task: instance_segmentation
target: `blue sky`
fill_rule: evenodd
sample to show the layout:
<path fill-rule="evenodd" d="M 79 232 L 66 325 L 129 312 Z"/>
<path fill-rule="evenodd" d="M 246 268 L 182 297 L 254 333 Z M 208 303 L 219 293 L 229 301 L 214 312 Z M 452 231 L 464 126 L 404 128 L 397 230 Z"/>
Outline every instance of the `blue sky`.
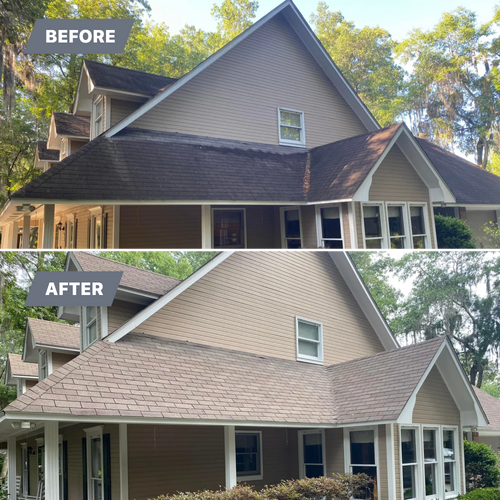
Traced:
<path fill-rule="evenodd" d="M 406 0 L 325 0 L 332 10 L 340 10 L 346 19 L 353 21 L 357 27 L 378 25 L 389 31 L 396 40 L 401 40 L 410 31 L 414 28 L 430 29 L 439 19 L 442 13 L 453 10 L 460 5 L 476 12 L 481 23 L 491 19 L 495 2 L 494 0 L 422 0 L 410 2 Z M 152 19 L 156 22 L 163 22 L 168 25 L 172 34 L 176 33 L 186 24 L 195 25 L 198 29 L 209 30 L 215 30 L 215 23 L 210 14 L 211 7 L 215 0 L 149 0 L 152 10 Z M 318 4 L 318 0 L 294 0 L 297 6 L 307 20 Z M 262 16 L 279 4 L 281 0 L 259 0 L 258 18 Z M 221 0 L 214 2 L 220 4 Z"/>

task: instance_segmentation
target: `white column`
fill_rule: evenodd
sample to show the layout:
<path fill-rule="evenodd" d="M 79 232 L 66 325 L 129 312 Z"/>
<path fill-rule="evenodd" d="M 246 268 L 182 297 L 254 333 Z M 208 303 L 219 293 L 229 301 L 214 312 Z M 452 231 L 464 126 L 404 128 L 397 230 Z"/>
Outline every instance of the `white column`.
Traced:
<path fill-rule="evenodd" d="M 31 215 L 29 214 L 24 216 L 23 221 L 22 247 L 24 249 L 29 249 L 30 230 L 31 228 Z"/>
<path fill-rule="evenodd" d="M 386 424 L 385 428 L 386 432 L 386 440 L 387 462 L 388 488 L 388 500 L 396 500 L 396 474 L 395 458 L 394 425 L 392 424 Z"/>
<path fill-rule="evenodd" d="M 119 455 L 120 477 L 120 500 L 129 500 L 128 483 L 128 437 L 127 424 L 120 423 L 119 426 Z"/>
<path fill-rule="evenodd" d="M 11 223 L 10 228 L 11 233 L 10 234 L 11 241 L 10 242 L 10 248 L 12 249 L 16 249 L 17 247 L 18 227 L 18 221 L 16 221 Z"/>
<path fill-rule="evenodd" d="M 7 449 L 8 471 L 8 484 L 9 500 L 17 500 L 16 489 L 16 437 L 12 436 L 7 438 Z"/>
<path fill-rule="evenodd" d="M 212 249 L 212 230 L 211 209 L 210 205 L 201 205 L 201 249 Z"/>
<path fill-rule="evenodd" d="M 237 485 L 236 458 L 235 428 L 235 426 L 224 426 L 225 459 L 225 474 L 226 488 L 231 488 Z"/>
<path fill-rule="evenodd" d="M 120 231 L 120 206 L 118 205 L 114 205 L 113 208 L 113 242 L 112 240 L 113 249 L 118 249 L 119 247 Z"/>
<path fill-rule="evenodd" d="M 45 496 L 46 500 L 59 500 L 59 427 L 57 421 L 44 421 L 44 438 L 45 460 L 44 476 L 45 486 Z"/>
<path fill-rule="evenodd" d="M 44 215 L 43 228 L 42 249 L 49 249 L 53 248 L 54 236 L 54 225 L 55 205 L 50 204 L 48 205 L 44 205 Z"/>

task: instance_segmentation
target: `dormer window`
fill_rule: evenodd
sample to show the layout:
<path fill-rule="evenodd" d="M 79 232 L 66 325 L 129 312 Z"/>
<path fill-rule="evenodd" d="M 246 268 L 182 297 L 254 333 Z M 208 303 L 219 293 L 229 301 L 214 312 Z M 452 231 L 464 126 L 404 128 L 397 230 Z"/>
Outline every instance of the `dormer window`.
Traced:
<path fill-rule="evenodd" d="M 301 146 L 305 146 L 304 112 L 300 111 L 281 108 L 278 108 L 279 130 L 279 143 L 282 145 Z"/>
<path fill-rule="evenodd" d="M 63 159 L 68 156 L 68 140 L 67 138 L 63 138 L 61 141 L 60 158 Z"/>
<path fill-rule="evenodd" d="M 100 135 L 103 131 L 104 122 L 103 119 L 104 107 L 104 103 L 103 96 L 99 96 L 94 102 L 93 109 L 93 124 L 94 138 Z"/>
<path fill-rule="evenodd" d="M 43 380 L 48 377 L 50 373 L 49 366 L 49 355 L 47 351 L 45 350 L 40 350 L 39 353 L 39 380 Z"/>
<path fill-rule="evenodd" d="M 97 325 L 97 306 L 89 306 L 84 308 L 84 320 L 83 324 L 84 328 L 83 335 L 83 348 L 86 349 L 96 341 L 98 336 Z"/>

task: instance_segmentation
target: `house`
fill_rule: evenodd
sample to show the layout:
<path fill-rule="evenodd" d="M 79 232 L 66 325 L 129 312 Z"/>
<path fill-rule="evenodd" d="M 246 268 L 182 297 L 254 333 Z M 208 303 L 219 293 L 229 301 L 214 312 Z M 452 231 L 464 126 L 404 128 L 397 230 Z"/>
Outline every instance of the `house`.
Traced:
<path fill-rule="evenodd" d="M 59 318 L 79 322 L 80 354 L 56 369 L 55 350 L 66 344 L 66 335 L 58 322 L 50 329 L 43 323 L 46 340 L 34 339 L 43 328 L 29 320 L 24 351 L 38 349 L 39 364 L 43 363 L 41 349 L 53 348 L 52 365 L 46 372 L 40 368 L 40 381 L 4 409 L 0 421 L 0 442 L 7 442 L 9 489 L 12 500 L 45 491 L 47 500 L 145 499 L 179 491 L 232 487 L 240 481 L 259 487 L 289 478 L 365 472 L 376 481 L 364 499 L 393 500 L 453 498 L 464 491 L 463 432 L 489 423 L 448 339 L 439 338 L 408 347 L 400 347 L 345 252 L 227 252 L 222 252 L 182 282 L 178 280 L 80 252 L 68 253 L 66 270 L 124 271 L 115 300 L 110 307 L 58 308 Z M 23 485 L 19 494 L 15 493 L 17 484 Z"/>
<path fill-rule="evenodd" d="M 500 400 L 480 389 L 476 387 L 474 387 L 477 396 L 487 416 L 489 422 L 488 425 L 478 427 L 469 433 L 468 438 L 489 445 L 496 453 L 500 452 Z"/>
<path fill-rule="evenodd" d="M 65 249 L 202 248 L 231 249 L 304 248 L 437 248 L 434 211 L 466 220 L 477 237 L 479 245 L 485 246 L 483 224 L 497 221 L 500 208 L 500 178 L 436 146 L 414 137 L 404 123 L 382 129 L 326 52 L 291 0 L 285 1 L 179 80 L 88 61 L 83 62 L 72 115 L 53 115 L 47 147 L 61 150 L 61 160 L 12 195 L 0 214 L 3 248 L 61 248 Z M 62 133 L 58 121 L 85 120 L 85 132 Z M 40 235 L 37 242 L 27 234 L 36 230 Z M 90 142 L 73 145 L 88 134 Z"/>

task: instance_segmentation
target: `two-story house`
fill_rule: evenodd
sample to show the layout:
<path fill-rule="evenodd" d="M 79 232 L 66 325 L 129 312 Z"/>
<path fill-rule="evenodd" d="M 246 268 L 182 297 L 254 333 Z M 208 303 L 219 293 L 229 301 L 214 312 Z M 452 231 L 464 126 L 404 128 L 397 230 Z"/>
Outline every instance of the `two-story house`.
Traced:
<path fill-rule="evenodd" d="M 59 317 L 78 322 L 80 354 L 56 369 L 54 353 L 73 336 L 75 327 L 29 321 L 23 358 L 28 361 L 27 349 L 38 349 L 39 363 L 43 363 L 40 349 L 52 349 L 52 372 L 40 370 L 40 381 L 5 408 L 0 419 L 0 441 L 7 442 L 9 495 L 11 499 L 44 494 L 48 500 L 141 500 L 179 491 L 224 488 L 243 482 L 259 487 L 289 478 L 365 472 L 375 480 L 364 500 L 450 499 L 465 491 L 462 432 L 489 423 L 447 337 L 400 348 L 347 254 L 340 252 L 222 252 L 182 282 L 178 280 L 81 252 L 68 253 L 67 271 L 124 271 L 115 300 L 110 307 L 59 308 Z M 48 339 L 38 340 L 42 327 Z"/>
<path fill-rule="evenodd" d="M 83 62 L 73 112 L 75 118 L 88 120 L 90 142 L 76 151 L 69 147 L 70 154 L 12 195 L 0 215 L 3 248 L 27 248 L 32 244 L 26 234 L 33 227 L 39 228 L 38 248 L 214 248 L 218 249 L 259 248 L 437 248 L 433 210 L 466 220 L 483 246 L 483 224 L 497 221 L 500 208 L 500 178 L 412 134 L 403 123 L 382 129 L 339 70 L 291 0 L 286 0 L 209 58 L 178 80 L 87 61 Z M 63 143 L 49 138 L 48 148 L 63 148 Z M 56 115 L 50 133 L 58 126 Z"/>

